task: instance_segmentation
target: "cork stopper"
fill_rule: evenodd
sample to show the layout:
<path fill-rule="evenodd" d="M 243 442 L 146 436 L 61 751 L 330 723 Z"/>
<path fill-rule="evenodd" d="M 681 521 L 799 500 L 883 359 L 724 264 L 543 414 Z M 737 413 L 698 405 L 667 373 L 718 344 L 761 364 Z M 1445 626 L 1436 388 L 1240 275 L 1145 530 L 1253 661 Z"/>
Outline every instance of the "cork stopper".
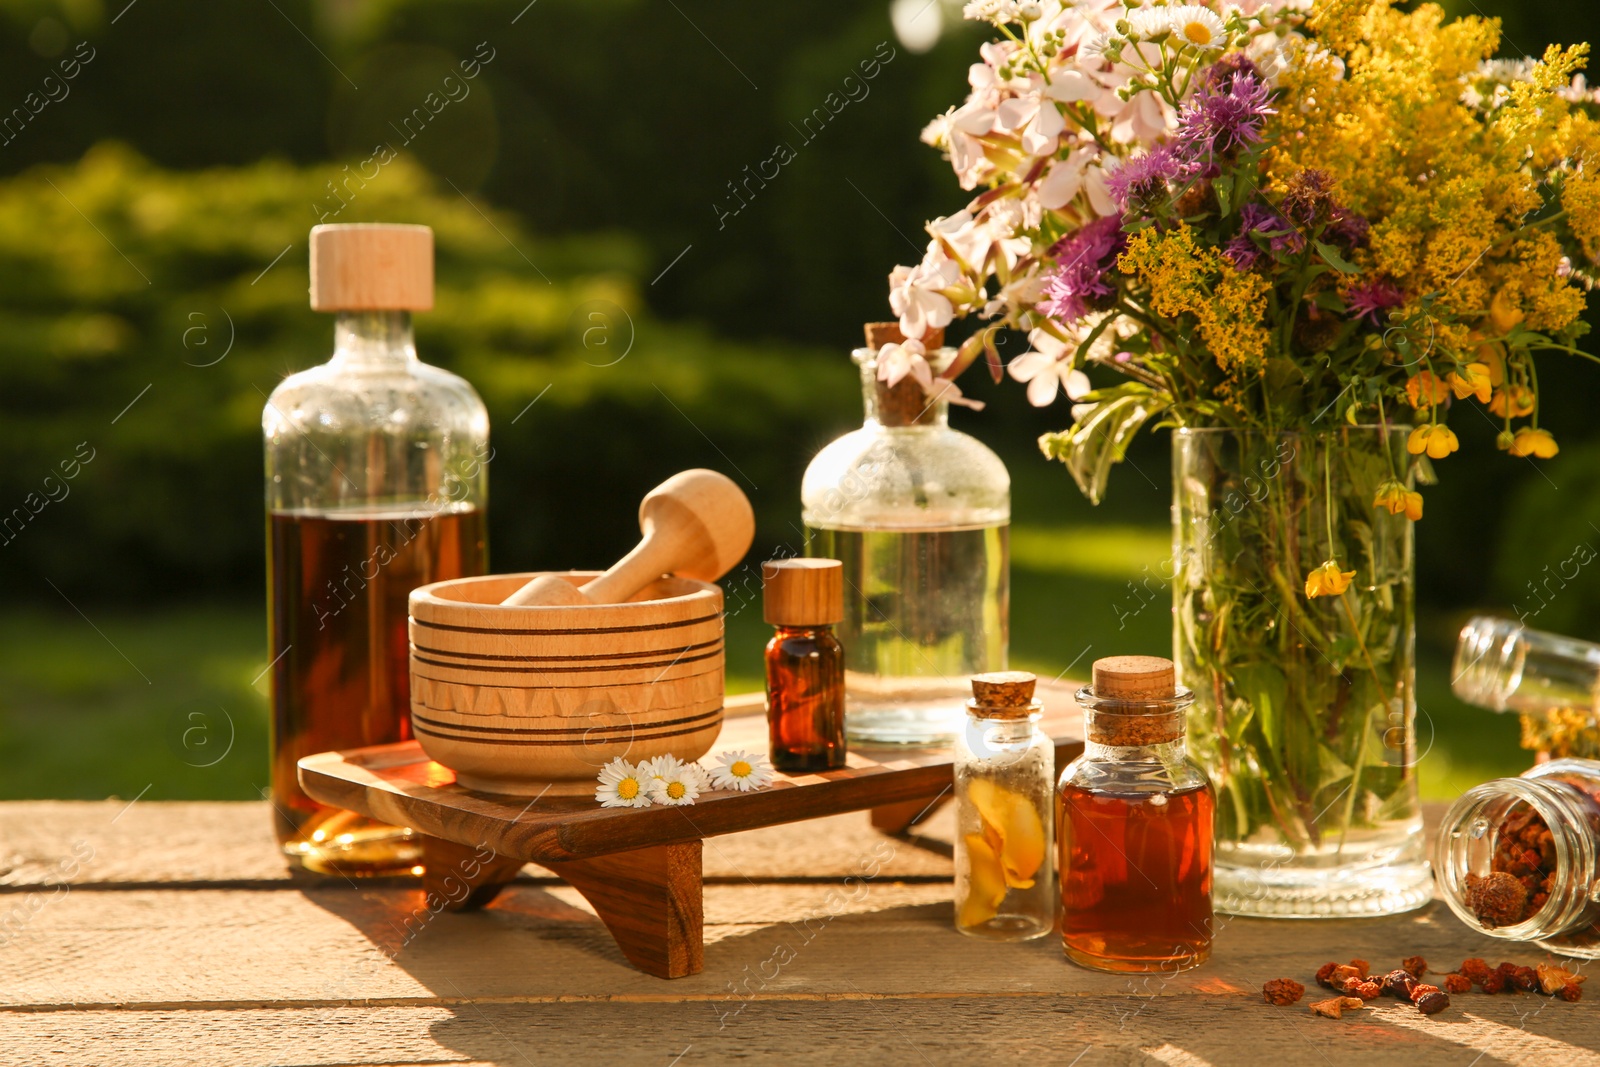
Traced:
<path fill-rule="evenodd" d="M 844 619 L 842 563 L 838 560 L 819 558 L 792 558 L 765 562 L 762 566 L 764 620 L 771 625 L 807 627 L 833 625 Z"/>
<path fill-rule="evenodd" d="M 974 675 L 971 679 L 973 696 L 968 705 L 969 709 L 982 712 L 985 718 L 1025 718 L 1040 709 L 1034 697 L 1037 678 L 1032 673 L 1019 671 L 1004 671 Z"/>
<path fill-rule="evenodd" d="M 428 226 L 396 224 L 334 224 L 314 226 L 310 236 L 310 301 L 313 311 L 397 310 L 431 310 L 434 302 L 434 259 L 433 232 Z"/>
<path fill-rule="evenodd" d="M 1180 696 L 1176 685 L 1175 666 L 1171 660 L 1148 656 L 1117 656 L 1099 659 L 1093 663 L 1093 687 L 1080 692 L 1079 697 L 1085 708 L 1086 733 L 1089 741 L 1112 746 L 1129 747 L 1166 743 L 1180 739 L 1184 734 L 1183 710 L 1192 698 L 1186 691 Z"/>
<path fill-rule="evenodd" d="M 1093 685 L 1096 696 L 1104 699 L 1134 701 L 1154 701 L 1170 699 L 1175 695 L 1175 666 L 1171 660 L 1149 656 L 1130 655 L 1100 658 L 1093 663 Z"/>
<path fill-rule="evenodd" d="M 876 384 L 878 422 L 884 426 L 895 427 L 932 424 L 937 420 L 936 409 L 937 405 L 928 398 L 919 383 L 908 376 L 892 387 L 880 379 Z M 874 351 L 892 343 L 903 344 L 906 340 L 897 322 L 874 322 L 864 324 L 866 346 Z M 943 328 L 931 328 L 920 339 L 930 354 L 943 345 Z"/>

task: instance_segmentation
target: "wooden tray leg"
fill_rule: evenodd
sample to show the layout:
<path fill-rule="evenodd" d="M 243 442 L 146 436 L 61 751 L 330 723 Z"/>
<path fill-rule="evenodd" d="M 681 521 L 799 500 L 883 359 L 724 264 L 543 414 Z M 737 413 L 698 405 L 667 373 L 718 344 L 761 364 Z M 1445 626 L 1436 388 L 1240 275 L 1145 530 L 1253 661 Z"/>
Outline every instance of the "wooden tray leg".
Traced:
<path fill-rule="evenodd" d="M 871 825 L 881 832 L 892 835 L 906 834 L 913 826 L 932 816 L 952 795 L 951 790 L 947 789 L 937 797 L 898 802 L 870 809 Z"/>
<path fill-rule="evenodd" d="M 472 847 L 424 835 L 422 841 L 425 870 L 423 882 L 429 905 L 433 910 L 464 911 L 475 910 L 491 902 L 506 884 L 512 881 L 523 865 L 524 860 L 499 855 L 483 846 Z"/>
<path fill-rule="evenodd" d="M 541 863 L 577 889 L 597 911 L 627 959 L 642 971 L 660 978 L 675 978 L 700 973 L 703 963 L 702 843 L 698 840 L 687 843 L 658 846 L 593 858 Z"/>

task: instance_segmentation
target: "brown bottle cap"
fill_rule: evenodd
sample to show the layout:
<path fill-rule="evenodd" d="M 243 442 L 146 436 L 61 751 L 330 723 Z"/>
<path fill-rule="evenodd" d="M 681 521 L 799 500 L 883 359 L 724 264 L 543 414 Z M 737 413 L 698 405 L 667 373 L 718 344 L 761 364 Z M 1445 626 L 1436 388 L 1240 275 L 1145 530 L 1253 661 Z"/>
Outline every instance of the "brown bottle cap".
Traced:
<path fill-rule="evenodd" d="M 866 347 L 875 350 L 892 343 L 904 343 L 906 339 L 897 322 L 870 322 L 864 324 Z M 943 345 L 943 327 L 929 328 L 920 340 L 929 352 L 935 351 Z"/>
<path fill-rule="evenodd" d="M 762 566 L 764 619 L 768 624 L 786 626 L 822 626 L 836 624 L 844 618 L 842 564 L 839 560 L 818 558 L 791 558 L 764 562 Z"/>
<path fill-rule="evenodd" d="M 1093 665 L 1093 689 L 1096 697 L 1138 701 L 1153 701 L 1173 698 L 1176 694 L 1175 667 L 1171 660 L 1158 657 L 1133 655 L 1108 657 L 1096 660 Z"/>
<path fill-rule="evenodd" d="M 432 230 L 428 226 L 396 224 L 332 224 L 313 227 L 310 237 L 310 301 L 313 311 L 396 310 L 431 310 L 434 302 L 434 251 Z"/>

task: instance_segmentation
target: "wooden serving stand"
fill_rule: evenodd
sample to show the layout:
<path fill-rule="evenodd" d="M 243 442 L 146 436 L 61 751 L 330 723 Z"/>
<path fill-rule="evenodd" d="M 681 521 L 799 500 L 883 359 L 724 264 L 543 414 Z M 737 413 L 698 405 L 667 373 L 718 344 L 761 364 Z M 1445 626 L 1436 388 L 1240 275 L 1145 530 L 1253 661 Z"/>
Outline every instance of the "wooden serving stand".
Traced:
<path fill-rule="evenodd" d="M 413 827 L 423 838 L 430 908 L 465 911 L 487 905 L 527 862 L 537 862 L 568 882 L 589 901 L 626 957 L 642 971 L 663 978 L 685 977 L 703 969 L 702 840 L 708 837 L 870 808 L 873 826 L 888 834 L 902 833 L 936 809 L 951 794 L 953 753 L 948 749 L 854 749 L 843 770 L 807 775 L 777 775 L 771 788 L 746 793 L 717 791 L 702 794 L 695 805 L 605 809 L 590 797 L 510 797 L 474 792 L 456 784 L 453 771 L 431 761 L 415 741 L 307 756 L 299 761 L 299 783 L 312 798 L 396 825 Z M 1037 691 L 1045 710 L 1041 727 L 1055 740 L 1058 769 L 1082 751 L 1082 716 L 1072 697 L 1075 686 L 1041 681 Z M 728 697 L 724 725 L 712 753 L 740 748 L 764 754 L 769 746 L 763 696 L 759 693 Z"/>

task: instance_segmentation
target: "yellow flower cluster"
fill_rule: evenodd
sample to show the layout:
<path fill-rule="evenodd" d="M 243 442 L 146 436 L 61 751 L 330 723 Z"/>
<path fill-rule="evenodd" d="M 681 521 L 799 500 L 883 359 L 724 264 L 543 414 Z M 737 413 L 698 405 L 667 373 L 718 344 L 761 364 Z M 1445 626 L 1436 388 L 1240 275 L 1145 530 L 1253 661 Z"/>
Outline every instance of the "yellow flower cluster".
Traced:
<path fill-rule="evenodd" d="M 1270 283 L 1259 275 L 1235 270 L 1215 249 L 1200 247 L 1187 224 L 1162 233 L 1149 227 L 1134 234 L 1117 264 L 1124 273 L 1137 276 L 1149 289 L 1149 307 L 1155 314 L 1174 319 L 1185 314 L 1193 315 L 1204 346 L 1224 371 L 1232 375 L 1260 373 L 1271 334 L 1262 324 Z"/>
<path fill-rule="evenodd" d="M 1584 307 L 1584 294 L 1560 268 L 1562 250 L 1551 233 L 1523 228 L 1529 215 L 1541 208 L 1541 169 L 1582 160 L 1564 186 L 1563 201 L 1572 229 L 1592 252 L 1600 255 L 1600 137 L 1593 123 L 1558 94 L 1584 62 L 1587 46 L 1549 50 L 1527 80 L 1511 83 L 1504 102 L 1485 115 L 1462 101 L 1462 81 L 1497 51 L 1498 22 L 1471 16 L 1446 22 L 1443 8 L 1428 2 L 1407 13 L 1396 9 L 1394 0 L 1321 0 L 1309 23 L 1329 52 L 1307 52 L 1282 82 L 1301 107 L 1282 109 L 1276 122 L 1281 134 L 1269 165 L 1276 185 L 1306 166 L 1331 173 L 1342 202 L 1373 222 L 1369 248 L 1359 259 L 1366 275 L 1389 277 L 1413 300 L 1439 293 L 1436 345 L 1446 350 L 1468 351 L 1477 337 L 1496 333 L 1487 321 L 1491 302 L 1523 315 L 1528 329 L 1557 332 L 1574 322 Z"/>

